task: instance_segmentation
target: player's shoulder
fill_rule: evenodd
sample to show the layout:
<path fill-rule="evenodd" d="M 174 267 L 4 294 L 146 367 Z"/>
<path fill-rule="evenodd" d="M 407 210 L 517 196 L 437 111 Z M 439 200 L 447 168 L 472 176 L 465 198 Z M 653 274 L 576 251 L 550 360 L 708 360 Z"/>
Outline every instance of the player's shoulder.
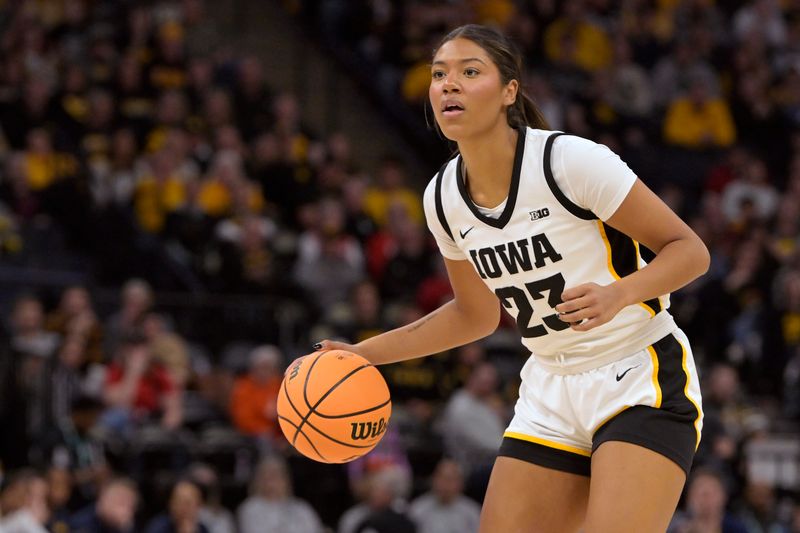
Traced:
<path fill-rule="evenodd" d="M 604 158 L 614 154 L 613 150 L 607 146 L 590 139 L 576 135 L 567 134 L 559 137 L 553 148 L 554 153 L 565 159 L 576 160 L 592 161 L 598 158 Z"/>
<path fill-rule="evenodd" d="M 443 179 L 448 172 L 453 170 L 457 159 L 457 155 L 450 158 L 442 164 L 432 176 L 429 181 L 425 189 L 424 194 L 425 197 L 434 194 L 437 186 L 437 181 L 441 173 L 443 177 Z"/>

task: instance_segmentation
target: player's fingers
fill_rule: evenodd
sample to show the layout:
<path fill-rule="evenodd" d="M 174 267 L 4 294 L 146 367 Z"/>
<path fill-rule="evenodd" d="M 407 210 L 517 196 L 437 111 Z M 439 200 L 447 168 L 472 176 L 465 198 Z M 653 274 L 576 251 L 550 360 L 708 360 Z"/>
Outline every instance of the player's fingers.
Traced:
<path fill-rule="evenodd" d="M 574 299 L 560 303 L 555 306 L 555 310 L 560 314 L 569 313 L 589 306 L 590 303 L 588 297 L 581 297 Z"/>
<path fill-rule="evenodd" d="M 587 294 L 595 284 L 593 283 L 586 283 L 567 289 L 562 292 L 561 297 L 562 301 L 566 302 L 567 301 L 576 299 L 581 297 Z"/>
<path fill-rule="evenodd" d="M 565 322 L 570 323 L 575 323 L 585 319 L 591 318 L 595 315 L 590 308 L 583 308 L 567 313 L 560 313 L 557 315 L 559 319 Z"/>

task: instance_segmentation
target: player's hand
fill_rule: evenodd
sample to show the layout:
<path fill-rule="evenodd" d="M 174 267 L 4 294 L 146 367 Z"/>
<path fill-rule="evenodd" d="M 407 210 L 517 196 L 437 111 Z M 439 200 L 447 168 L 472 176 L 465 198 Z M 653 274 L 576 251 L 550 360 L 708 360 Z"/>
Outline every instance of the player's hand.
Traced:
<path fill-rule="evenodd" d="M 603 286 L 593 283 L 587 283 L 565 290 L 561 295 L 562 303 L 555 306 L 559 319 L 570 324 L 571 328 L 576 331 L 587 331 L 610 321 L 625 305 L 622 290 L 614 283 Z"/>
<path fill-rule="evenodd" d="M 315 350 L 320 351 L 338 350 L 342 350 L 354 353 L 358 353 L 358 348 L 354 345 L 336 341 L 327 340 L 323 340 L 313 345 Z"/>
<path fill-rule="evenodd" d="M 342 350 L 354 353 L 358 353 L 356 346 L 342 342 L 327 340 L 323 340 L 313 345 L 315 352 L 299 357 L 290 363 L 284 373 L 284 376 L 288 374 L 292 368 L 299 364 L 304 359 L 319 352 L 334 350 Z"/>

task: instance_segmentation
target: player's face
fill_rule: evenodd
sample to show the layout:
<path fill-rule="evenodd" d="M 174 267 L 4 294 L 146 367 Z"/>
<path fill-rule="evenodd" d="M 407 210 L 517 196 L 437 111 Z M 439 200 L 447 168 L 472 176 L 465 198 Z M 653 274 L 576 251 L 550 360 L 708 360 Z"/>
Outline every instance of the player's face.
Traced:
<path fill-rule="evenodd" d="M 499 125 L 507 125 L 505 109 L 515 101 L 517 82 L 513 80 L 504 85 L 497 67 L 485 50 L 473 41 L 461 37 L 447 42 L 440 47 L 433 60 L 431 71 L 432 76 L 429 92 L 429 96 L 436 120 L 445 136 L 455 142 L 482 133 L 491 131 Z"/>

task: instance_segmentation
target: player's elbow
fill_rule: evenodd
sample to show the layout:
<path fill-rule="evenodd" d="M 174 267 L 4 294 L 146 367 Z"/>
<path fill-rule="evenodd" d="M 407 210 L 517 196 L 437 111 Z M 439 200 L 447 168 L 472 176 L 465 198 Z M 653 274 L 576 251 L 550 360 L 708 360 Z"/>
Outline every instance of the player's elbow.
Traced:
<path fill-rule="evenodd" d="M 488 305 L 480 309 L 476 310 L 471 321 L 472 329 L 478 339 L 485 337 L 493 333 L 497 328 L 500 322 L 501 314 L 499 303 L 492 305 Z"/>
<path fill-rule="evenodd" d="M 709 270 L 711 262 L 711 257 L 709 249 L 701 239 L 697 236 L 695 247 L 696 248 L 695 253 L 696 258 L 695 263 L 697 266 L 697 277 L 704 275 Z"/>

